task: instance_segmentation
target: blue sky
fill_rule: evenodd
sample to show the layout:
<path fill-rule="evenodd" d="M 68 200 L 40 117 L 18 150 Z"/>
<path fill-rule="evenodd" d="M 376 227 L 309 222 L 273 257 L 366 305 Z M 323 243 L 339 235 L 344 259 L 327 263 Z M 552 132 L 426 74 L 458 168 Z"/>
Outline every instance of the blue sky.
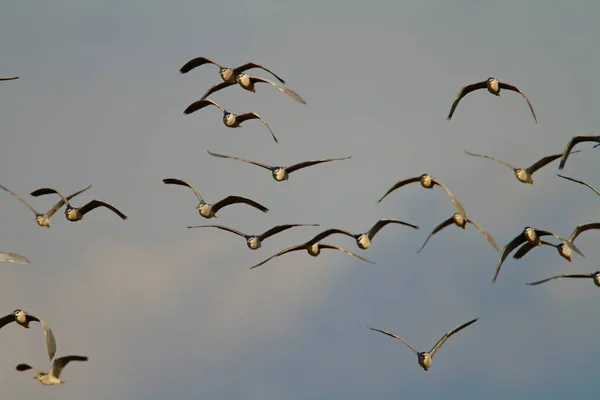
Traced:
<path fill-rule="evenodd" d="M 537 249 L 521 261 L 507 259 L 496 284 L 490 284 L 499 255 L 471 225 L 464 231 L 452 226 L 435 235 L 420 254 L 415 253 L 432 229 L 455 211 L 445 193 L 410 185 L 375 203 L 395 181 L 428 172 L 452 189 L 470 216 L 491 233 L 502 247 L 529 224 L 567 237 L 578 224 L 599 221 L 598 200 L 590 190 L 556 177 L 557 162 L 535 172 L 535 185 L 521 185 L 507 167 L 463 154 L 464 150 L 493 156 L 518 166 L 529 166 L 543 156 L 560 152 L 574 134 L 598 134 L 598 3 L 590 2 L 504 1 L 334 2 L 131 2 L 10 2 L 0 14 L 0 76 L 20 76 L 20 80 L 0 83 L 2 184 L 30 200 L 35 209 L 46 211 L 55 199 L 27 195 L 39 187 L 55 187 L 68 194 L 92 184 L 72 205 L 79 206 L 94 198 L 110 202 L 130 217 L 124 222 L 106 210 L 94 210 L 85 221 L 70 223 L 58 212 L 49 229 L 36 226 L 32 213 L 8 194 L 0 193 L 2 209 L 1 249 L 29 256 L 32 265 L 1 265 L 0 298 L 7 314 L 19 307 L 46 320 L 55 332 L 59 355 L 79 354 L 91 357 L 87 363 L 69 365 L 64 372 L 65 385 L 48 389 L 13 368 L 21 361 L 44 367 L 48 364 L 41 328 L 8 326 L 0 330 L 0 397 L 10 399 L 162 399 L 166 398 L 281 399 L 447 398 L 530 399 L 594 398 L 598 356 L 595 288 L 591 281 L 555 281 L 533 288 L 523 283 L 565 272 L 595 272 L 598 232 L 583 233 L 576 243 L 586 257 L 575 256 L 571 265 L 549 248 Z M 234 113 L 255 111 L 265 118 L 281 142 L 275 145 L 260 122 L 248 120 L 241 129 L 224 128 L 219 111 L 211 107 L 184 117 L 183 110 L 219 79 L 217 67 L 203 66 L 183 76 L 177 71 L 187 60 L 202 55 L 232 67 L 252 60 L 271 68 L 309 103 L 304 107 L 270 87 L 260 86 L 255 94 L 232 87 L 211 97 Z M 359 232 L 368 230 L 380 218 L 398 218 L 422 227 L 417 231 L 396 225 L 383 228 L 368 251 L 359 250 L 350 238 L 333 236 L 325 240 L 370 258 L 378 264 L 365 264 L 340 252 L 324 251 L 317 259 L 300 252 L 276 259 L 252 271 L 247 268 L 284 248 L 307 240 L 322 229 L 333 227 Z M 233 194 L 245 195 L 269 207 L 268 215 L 239 205 L 220 211 L 220 220 L 202 220 L 191 191 L 162 184 L 167 176 L 191 181 L 209 202 Z M 353 156 L 349 159 L 294 172 L 289 182 L 275 183 L 267 170 L 209 156 L 206 150 L 281 165 L 317 158 Z M 451 122 L 444 121 L 459 88 L 490 76 L 519 86 L 533 103 L 539 123 L 534 122 L 523 98 L 505 91 L 499 99 L 482 90 L 463 98 Z M 250 251 L 240 237 L 213 229 L 187 230 L 186 225 L 221 223 L 252 234 L 282 223 L 320 223 L 321 228 L 296 228 L 268 239 L 258 251 Z M 437 355 L 428 373 L 419 368 L 415 355 L 400 342 L 365 328 L 370 326 L 400 334 L 418 349 L 427 350 L 448 330 L 478 316 L 480 320 L 450 340 Z M 600 186 L 594 168 L 598 153 L 588 149 L 570 160 L 562 173 Z"/>

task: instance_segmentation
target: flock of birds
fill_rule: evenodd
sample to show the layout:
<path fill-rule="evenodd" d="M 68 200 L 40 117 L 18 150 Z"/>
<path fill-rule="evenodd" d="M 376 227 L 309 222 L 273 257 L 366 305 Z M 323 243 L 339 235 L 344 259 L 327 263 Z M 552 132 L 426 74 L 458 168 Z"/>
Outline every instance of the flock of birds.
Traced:
<path fill-rule="evenodd" d="M 582 233 L 591 229 L 600 229 L 600 223 L 591 223 L 578 226 L 567 240 L 553 232 L 526 226 L 524 230 L 501 249 L 493 237 L 477 223 L 467 216 L 465 209 L 449 188 L 430 175 L 426 173 L 420 176 L 399 180 L 380 198 L 379 202 L 395 191 L 409 184 L 419 182 L 424 189 L 442 188 L 456 209 L 456 213 L 435 227 L 417 252 L 421 252 L 431 237 L 453 223 L 464 230 L 469 222 L 484 236 L 494 249 L 500 253 L 493 282 L 497 280 L 501 267 L 509 254 L 515 250 L 514 259 L 520 259 L 533 249 L 544 245 L 555 247 L 561 256 L 571 262 L 572 252 L 584 255 L 573 242 Z M 197 57 L 187 62 L 180 70 L 183 75 L 204 64 L 213 64 L 219 68 L 222 81 L 211 86 L 201 98 L 187 107 L 183 114 L 191 114 L 212 104 L 223 112 L 223 122 L 226 127 L 237 128 L 245 121 L 258 118 L 266 127 L 277 144 L 277 138 L 266 121 L 257 113 L 234 114 L 207 97 L 218 91 L 236 84 L 248 91 L 255 92 L 257 83 L 269 84 L 298 103 L 307 104 L 304 99 L 294 91 L 285 86 L 285 81 L 266 67 L 253 63 L 248 63 L 235 68 L 226 67 L 206 57 Z M 366 232 L 354 233 L 338 228 L 324 230 L 306 242 L 286 248 L 250 268 L 254 269 L 277 257 L 296 251 L 304 250 L 315 258 L 324 249 L 338 250 L 367 263 L 374 262 L 339 246 L 323 243 L 323 239 L 335 233 L 353 238 L 360 250 L 368 250 L 376 234 L 387 225 L 396 224 L 419 230 L 418 226 L 396 219 L 380 219 Z M 90 189 L 91 185 L 68 196 L 54 188 L 42 188 L 29 193 L 34 197 L 55 194 L 60 198 L 48 212 L 41 214 L 24 199 L 1 184 L 0 188 L 12 195 L 32 211 L 39 226 L 50 228 L 50 219 L 63 205 L 66 219 L 72 222 L 83 220 L 88 212 L 100 207 L 108 209 L 125 221 L 128 217 L 109 203 L 95 199 L 80 207 L 73 207 L 70 202 L 75 197 Z M 527 168 L 517 168 L 496 158 L 464 151 L 467 155 L 493 160 L 513 170 L 516 177 L 522 183 L 533 184 L 532 175 L 541 168 L 560 158 L 559 170 L 563 169 L 570 154 L 580 152 L 572 150 L 577 144 L 585 142 L 597 142 L 594 148 L 600 145 L 600 136 L 573 136 L 562 152 L 544 157 Z M 198 201 L 196 208 L 201 217 L 206 219 L 219 218 L 217 214 L 222 208 L 235 204 L 245 204 L 265 213 L 269 208 L 251 199 L 236 195 L 230 195 L 214 203 L 207 203 L 197 189 L 188 182 L 177 178 L 164 178 L 163 184 L 188 187 L 195 195 Z M 288 166 L 275 166 L 239 157 L 230 156 L 207 151 L 213 157 L 240 161 L 269 170 L 276 182 L 288 180 L 291 173 L 318 164 L 349 159 L 351 156 L 304 161 Z M 479 89 L 487 89 L 491 94 L 499 96 L 502 89 L 517 92 L 523 96 L 536 122 L 537 118 L 533 107 L 529 100 L 519 88 L 491 77 L 486 80 L 464 86 L 459 92 L 451 107 L 447 120 L 451 119 L 460 101 L 468 94 Z M 86 356 L 70 355 L 54 359 L 49 372 L 44 372 L 27 364 L 16 365 L 18 372 L 33 369 L 37 372 L 36 379 L 44 385 L 52 385 L 65 383 L 60 377 L 63 368 L 71 361 L 88 361 Z M 253 250 L 259 249 L 263 241 L 274 235 L 295 227 L 306 226 L 320 226 L 317 224 L 287 224 L 276 226 L 261 234 L 246 234 L 226 225 L 195 225 L 187 228 L 210 227 L 230 232 L 245 239 L 247 247 Z M 33 321 L 40 323 L 44 331 L 48 355 L 51 361 L 56 353 L 56 342 L 52 331 L 45 321 L 18 309 L 0 319 L 0 329 L 13 321 L 25 328 Z M 479 320 L 475 318 L 447 332 L 429 352 L 419 352 L 403 338 L 387 331 L 372 328 L 368 328 L 400 340 L 417 355 L 419 364 L 426 372 L 430 368 L 434 355 L 450 337 Z M 592 273 L 563 274 L 527 284 L 536 285 L 558 278 L 591 278 L 596 286 L 600 286 L 600 271 Z M 27 264 L 32 263 L 27 257 L 11 252 L 0 252 L 0 261 Z M 261 69 L 274 76 L 281 83 L 244 73 L 250 69 Z M 600 196 L 600 192 L 586 182 L 562 175 L 557 176 L 587 186 Z M 542 236 L 553 236 L 560 243 L 554 243 L 542 240 Z M 0 78 L 0 81 L 15 80 L 19 77 Z"/>

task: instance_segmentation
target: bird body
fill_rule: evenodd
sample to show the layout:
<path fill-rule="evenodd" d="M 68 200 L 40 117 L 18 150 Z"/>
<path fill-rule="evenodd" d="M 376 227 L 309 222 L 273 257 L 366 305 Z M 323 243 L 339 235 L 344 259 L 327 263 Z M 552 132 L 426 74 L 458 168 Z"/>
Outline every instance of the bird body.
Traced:
<path fill-rule="evenodd" d="M 66 204 L 65 213 L 66 219 L 72 222 L 75 222 L 86 219 L 86 214 L 91 211 L 99 207 L 103 207 L 108 209 L 119 216 L 121 219 L 126 220 L 128 217 L 113 206 L 105 202 L 95 199 L 80 207 L 74 207 L 70 204 L 69 199 L 64 196 L 61 192 L 56 189 L 50 188 L 42 188 L 30 193 L 34 197 L 51 194 L 58 194 Z"/>
<path fill-rule="evenodd" d="M 449 218 L 438 225 L 431 233 L 421 247 L 416 253 L 420 253 L 423 249 L 432 236 L 446 227 L 451 225 L 453 223 L 464 230 L 466 227 L 467 223 L 470 223 L 476 227 L 480 232 L 497 251 L 500 251 L 500 249 L 494 238 L 478 224 L 473 220 L 468 218 L 464 218 L 460 213 L 455 213 Z"/>
<path fill-rule="evenodd" d="M 56 342 L 54 336 L 50 327 L 42 320 L 20 309 L 18 309 L 13 311 L 13 313 L 0 318 L 0 329 L 11 322 L 15 322 L 25 328 L 29 329 L 29 325 L 31 321 L 39 322 L 42 327 L 44 331 L 45 336 L 48 355 L 51 360 L 54 356 L 56 351 Z"/>

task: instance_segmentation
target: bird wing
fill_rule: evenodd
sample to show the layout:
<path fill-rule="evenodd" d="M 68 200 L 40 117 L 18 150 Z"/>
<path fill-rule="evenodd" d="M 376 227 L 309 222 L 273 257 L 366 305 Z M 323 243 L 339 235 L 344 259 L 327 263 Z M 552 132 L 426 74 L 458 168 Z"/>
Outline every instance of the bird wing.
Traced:
<path fill-rule="evenodd" d="M 11 262 L 21 264 L 29 264 L 32 262 L 26 257 L 16 253 L 2 252 L 0 250 L 0 262 Z"/>
<path fill-rule="evenodd" d="M 394 334 L 390 332 L 369 327 L 368 328 L 370 329 L 384 334 L 397 339 L 401 341 L 408 347 L 416 354 L 418 355 L 419 354 L 417 350 L 413 347 L 405 340 L 401 337 Z"/>
<path fill-rule="evenodd" d="M 565 147 L 564 152 L 563 150 L 562 157 L 558 169 L 561 170 L 563 169 L 570 154 L 573 147 L 577 144 L 581 142 L 592 141 L 596 141 L 600 143 L 600 136 L 587 136 L 577 135 L 572 137 Z"/>
<path fill-rule="evenodd" d="M 268 238 L 269 237 L 293 227 L 304 226 L 319 226 L 319 224 L 286 224 L 282 225 L 279 225 L 274 227 L 259 235 L 259 239 L 262 241 Z"/>
<path fill-rule="evenodd" d="M 332 228 L 321 232 L 314 237 L 312 239 L 305 243 L 308 246 L 313 245 L 318 242 L 319 242 L 326 237 L 330 236 L 331 234 L 335 234 L 337 233 L 341 234 L 355 238 L 355 235 L 347 231 L 340 229 L 336 228 Z"/>
<path fill-rule="evenodd" d="M 476 318 L 472 320 L 453 329 L 444 335 L 435 345 L 430 351 L 429 353 L 432 359 L 436 353 L 450 337 L 458 332 L 463 329 L 472 324 L 478 320 L 478 318 Z"/>
<path fill-rule="evenodd" d="M 210 99 L 204 99 L 203 97 L 203 99 L 196 101 L 188 106 L 184 111 L 184 114 L 188 115 L 205 107 L 211 104 L 217 107 L 223 112 L 225 112 L 224 108 L 217 103 Z"/>
<path fill-rule="evenodd" d="M 593 187 L 593 186 L 586 182 L 582 180 L 579 180 L 561 175 L 559 174 L 556 175 L 558 176 L 565 179 L 570 180 L 574 182 L 579 183 L 586 186 L 592 190 L 598 195 L 600 196 L 600 192 Z"/>
<path fill-rule="evenodd" d="M 274 76 L 277 79 L 283 84 L 287 82 L 284 80 L 269 69 L 261 65 L 251 62 L 250 62 L 243 65 L 237 67 L 233 69 L 234 73 L 236 76 L 245 71 L 249 69 L 258 68 L 262 69 L 267 72 Z"/>
<path fill-rule="evenodd" d="M 447 195 L 450 197 L 458 212 L 464 219 L 467 219 L 466 213 L 463 207 L 456 197 L 453 194 L 447 187 L 437 180 L 436 179 L 432 179 L 433 183 L 438 185 L 443 188 Z"/>
<path fill-rule="evenodd" d="M 0 319 L 0 329 L 9 323 L 15 321 L 15 315 L 11 313 L 1 318 Z"/>
<path fill-rule="evenodd" d="M 303 104 L 307 104 L 305 100 L 293 90 L 286 87 L 280 85 L 270 80 L 260 77 L 253 76 L 249 76 L 250 80 L 254 83 L 261 82 L 270 84 L 291 98 L 295 101 Z"/>
<path fill-rule="evenodd" d="M 237 235 L 245 238 L 247 236 L 246 235 L 239 231 L 227 226 L 221 225 L 202 225 L 198 226 L 186 226 L 189 228 L 209 227 L 212 227 L 216 228 L 233 233 Z"/>
<path fill-rule="evenodd" d="M 376 222 L 368 232 L 368 236 L 369 240 L 372 240 L 373 238 L 379 231 L 381 229 L 385 226 L 391 223 L 395 223 L 400 224 L 411 227 L 415 229 L 419 229 L 419 227 L 415 225 L 410 224 L 400 220 L 394 219 L 380 219 L 380 220 Z"/>
<path fill-rule="evenodd" d="M 241 161 L 255 165 L 269 170 L 273 170 L 273 167 L 269 165 L 255 161 L 238 157 L 224 155 L 207 151 L 212 156 L 221 158 L 238 160 Z"/>
<path fill-rule="evenodd" d="M 252 112 L 248 113 L 240 114 L 236 115 L 236 119 L 241 123 L 247 120 L 252 119 L 259 119 L 269 130 L 275 142 L 278 143 L 278 140 L 271 129 L 267 122 L 258 114 L 254 112 Z"/>
<path fill-rule="evenodd" d="M 411 183 L 418 182 L 420 181 L 421 177 L 415 177 L 406 179 L 399 181 L 395 184 L 380 198 L 378 202 L 380 203 L 386 196 L 395 190 L 403 186 Z"/>
<path fill-rule="evenodd" d="M 466 221 L 474 225 L 480 232 L 488 241 L 499 253 L 501 250 L 500 248 L 491 234 L 490 234 L 486 231 L 478 224 L 473 220 L 469 219 Z"/>
<path fill-rule="evenodd" d="M 509 90 L 520 93 L 526 101 L 529 107 L 534 119 L 537 124 L 537 120 L 534 109 L 532 105 L 525 94 L 517 87 L 503 82 L 499 82 L 499 88 L 502 89 Z"/>
<path fill-rule="evenodd" d="M 562 156 L 562 152 L 561 154 L 558 154 L 547 156 L 541 159 L 526 169 L 529 174 L 533 174 L 534 172 Z"/>
<path fill-rule="evenodd" d="M 94 199 L 83 206 L 78 211 L 83 215 L 99 207 L 104 207 L 112 211 L 120 217 L 121 219 L 126 220 L 128 217 L 116 208 L 113 206 L 103 201 L 98 200 Z"/>
<path fill-rule="evenodd" d="M 593 229 L 600 229 L 600 223 L 588 223 L 590 224 L 586 224 L 578 226 L 576 228 L 571 235 L 568 240 L 568 241 L 572 243 L 580 234 L 588 230 Z"/>
<path fill-rule="evenodd" d="M 490 156 L 475 154 L 476 153 L 471 153 L 465 150 L 464 152 L 469 155 L 474 156 L 485 158 L 495 161 L 502 164 L 511 169 L 515 170 L 516 168 L 513 166 L 505 162 L 498 159 L 494 158 Z"/>
<path fill-rule="evenodd" d="M 231 195 L 227 197 L 212 205 L 213 209 L 215 213 L 220 209 L 226 206 L 239 203 L 243 203 L 251 206 L 265 213 L 269 211 L 266 207 L 250 199 L 243 197 L 235 195 Z"/>
<path fill-rule="evenodd" d="M 87 361 L 89 357 L 74 355 L 69 355 L 71 356 L 66 356 L 55 359 L 50 370 L 49 374 L 54 377 L 58 379 L 62 371 L 70 361 Z"/>
<path fill-rule="evenodd" d="M 56 343 L 55 338 L 50 327 L 42 320 L 40 320 L 36 318 L 40 324 L 41 324 L 44 331 L 46 342 L 48 355 L 51 361 L 56 352 Z M 27 316 L 29 320 L 30 315 L 28 314 Z"/>
<path fill-rule="evenodd" d="M 288 174 L 300 169 L 308 167 L 314 165 L 322 163 L 334 161 L 339 160 L 343 160 L 351 158 L 351 156 L 347 156 L 349 157 L 335 158 L 324 159 L 316 160 L 310 160 L 298 163 L 295 164 L 286 168 Z"/>
<path fill-rule="evenodd" d="M 220 90 L 236 84 L 236 82 L 226 82 L 224 81 L 219 83 L 215 84 L 208 89 L 201 98 L 201 100 L 205 99 L 210 95 Z"/>
<path fill-rule="evenodd" d="M 0 78 L 0 81 L 6 81 L 19 79 L 19 77 L 11 77 L 7 78 Z"/>
<path fill-rule="evenodd" d="M 432 236 L 444 228 L 452 224 L 454 219 L 452 218 L 454 217 L 451 217 L 439 224 L 430 234 L 419 250 L 418 249 L 417 253 L 420 253 L 427 243 Z"/>
<path fill-rule="evenodd" d="M 528 242 L 524 244 L 514 253 L 513 258 L 518 260 L 519 259 L 523 258 L 527 253 L 536 247 L 538 247 L 533 244 Z M 541 243 L 544 245 L 549 245 L 555 247 L 557 246 L 549 242 L 542 240 L 541 239 Z"/>
<path fill-rule="evenodd" d="M 61 195 L 61 200 L 58 201 L 51 210 L 48 211 L 47 215 L 48 217 L 52 217 L 65 203 L 65 199 Z M 67 201 L 87 190 L 93 185 L 89 185 L 89 186 L 66 197 Z M 57 193 L 59 192 L 54 192 Z"/>
<path fill-rule="evenodd" d="M 551 277 L 543 280 L 527 283 L 527 285 L 538 285 L 557 278 L 567 277 L 568 278 L 592 278 L 594 274 L 572 274 L 566 273 L 568 274 L 564 274 Z"/>
<path fill-rule="evenodd" d="M 445 120 L 450 120 L 460 100 L 464 97 L 469 93 L 475 90 L 482 89 L 486 88 L 486 81 L 482 81 L 464 86 L 458 93 L 456 98 L 451 107 L 449 114 Z"/>
<path fill-rule="evenodd" d="M 180 73 L 185 74 L 195 68 L 208 63 L 213 64 L 220 68 L 223 68 L 223 66 L 216 62 L 208 58 L 204 57 L 199 57 L 192 59 L 187 62 L 181 67 L 180 72 Z"/>
<path fill-rule="evenodd" d="M 573 242 L 569 241 L 554 233 L 549 231 L 535 229 L 536 233 L 539 236 L 551 235 L 555 237 L 568 246 L 574 251 L 583 257 L 585 257 L 581 251 L 577 248 Z"/>
<path fill-rule="evenodd" d="M 347 254 L 357 258 L 363 261 L 368 263 L 375 264 L 375 262 L 360 256 L 350 251 L 335 245 L 319 243 L 319 247 L 322 249 L 332 249 L 341 251 Z"/>
<path fill-rule="evenodd" d="M 264 264 L 272 259 L 290 252 L 306 249 L 306 244 L 299 244 L 301 245 L 297 245 L 289 247 L 279 252 L 259 263 L 249 268 L 252 269 Z"/>
<path fill-rule="evenodd" d="M 164 180 L 163 178 L 163 183 L 168 184 L 174 184 L 184 186 L 186 186 L 192 190 L 200 202 L 203 202 L 204 200 L 197 190 L 190 184 L 187 182 L 179 179 L 173 178 L 165 178 Z"/>
<path fill-rule="evenodd" d="M 1 185 L 0 184 L 0 188 L 11 194 L 25 205 L 37 216 L 38 213 L 37 212 L 33 207 L 22 198 L 15 193 L 5 187 Z"/>
<path fill-rule="evenodd" d="M 493 280 L 494 284 L 500 271 L 502 264 L 509 254 L 521 244 L 527 242 L 527 240 L 523 232 L 508 243 L 505 246 L 502 251 L 499 259 L 497 265 L 497 267 Z"/>
<path fill-rule="evenodd" d="M 16 368 L 17 371 L 26 371 L 31 369 L 35 370 L 39 375 L 39 373 L 43 373 L 42 371 L 27 364 L 23 363 L 16 366 Z"/>

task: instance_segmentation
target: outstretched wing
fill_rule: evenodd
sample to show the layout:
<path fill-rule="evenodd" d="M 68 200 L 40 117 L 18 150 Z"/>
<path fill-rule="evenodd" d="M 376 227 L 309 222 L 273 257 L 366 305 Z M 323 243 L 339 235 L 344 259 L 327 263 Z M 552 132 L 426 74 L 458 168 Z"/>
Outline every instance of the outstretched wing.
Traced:
<path fill-rule="evenodd" d="M 128 217 L 116 208 L 108 203 L 98 200 L 94 199 L 79 209 L 79 212 L 83 215 L 99 207 L 104 207 L 112 211 L 120 217 L 121 219 L 126 220 Z"/>
<path fill-rule="evenodd" d="M 11 77 L 7 78 L 0 78 L 0 81 L 6 81 L 19 79 L 19 77 Z"/>
<path fill-rule="evenodd" d="M 380 203 L 387 195 L 399 188 L 408 184 L 420 181 L 421 177 L 415 177 L 406 179 L 399 181 L 395 184 L 380 198 L 378 202 Z"/>
<path fill-rule="evenodd" d="M 335 228 L 331 228 L 333 229 L 328 229 L 321 232 L 314 237 L 306 243 L 307 246 L 314 245 L 314 244 L 319 242 L 326 237 L 336 233 L 345 235 L 350 237 L 355 238 L 355 235 L 347 231 L 341 229 Z"/>
<path fill-rule="evenodd" d="M 220 64 L 208 58 L 204 57 L 198 57 L 193 59 L 192 59 L 187 62 L 181 67 L 180 72 L 180 73 L 185 74 L 195 68 L 208 63 L 213 64 L 220 68 L 224 67 Z"/>
<path fill-rule="evenodd" d="M 416 252 L 418 253 L 422 252 L 421 251 L 425 246 L 431 237 L 436 233 L 453 223 L 454 219 L 452 216 L 437 226 L 430 234 L 419 250 Z"/>
<path fill-rule="evenodd" d="M 319 243 L 319 247 L 322 249 L 332 249 L 341 251 L 356 258 L 360 259 L 360 260 L 368 263 L 375 264 L 375 262 L 360 256 L 350 251 L 335 245 Z"/>
<path fill-rule="evenodd" d="M 562 152 L 561 154 L 558 154 L 547 156 L 541 159 L 526 169 L 529 174 L 532 174 L 539 169 L 559 158 L 562 156 Z"/>
<path fill-rule="evenodd" d="M 588 223 L 590 224 L 586 224 L 578 226 L 576 228 L 571 235 L 568 240 L 568 241 L 572 243 L 580 234 L 588 230 L 593 229 L 600 229 L 600 223 Z"/>
<path fill-rule="evenodd" d="M 48 211 L 47 215 L 48 217 L 52 217 L 65 203 L 64 199 L 61 195 L 61 200 L 58 201 L 51 210 Z M 89 185 L 89 186 L 66 197 L 66 200 L 70 200 L 74 197 L 80 194 L 89 189 L 93 185 Z"/>
<path fill-rule="evenodd" d="M 283 225 L 279 225 L 274 227 L 259 235 L 259 239 L 262 241 L 276 234 L 289 229 L 293 227 L 304 226 L 319 226 L 319 224 L 285 224 Z"/>
<path fill-rule="evenodd" d="M 419 227 L 415 225 L 410 224 L 400 220 L 394 219 L 382 219 L 378 221 L 377 221 L 373 226 L 368 232 L 368 236 L 369 240 L 372 240 L 373 238 L 379 231 L 381 229 L 385 226 L 391 223 L 394 223 L 403 225 L 411 227 L 415 229 L 419 229 Z"/>
<path fill-rule="evenodd" d="M 286 87 L 280 85 L 270 80 L 260 77 L 250 76 L 250 80 L 254 83 L 261 82 L 270 84 L 288 96 L 295 101 L 303 104 L 307 104 L 305 100 L 293 90 Z"/>
<path fill-rule="evenodd" d="M 241 203 L 246 204 L 255 208 L 265 213 L 269 211 L 266 207 L 250 199 L 244 197 L 233 195 L 231 195 L 212 205 L 215 214 L 220 209 L 226 206 L 234 204 Z"/>
<path fill-rule="evenodd" d="M 461 99 L 471 92 L 475 90 L 482 89 L 486 88 L 486 81 L 482 81 L 464 86 L 458 93 L 456 98 L 451 107 L 449 114 L 445 120 L 450 120 L 457 106 Z"/>
<path fill-rule="evenodd" d="M 246 235 L 239 231 L 227 226 L 221 225 L 201 225 L 199 226 L 187 226 L 187 228 L 191 228 L 208 227 L 212 227 L 216 228 L 233 233 L 237 235 L 245 238 L 247 236 Z"/>
<path fill-rule="evenodd" d="M 467 219 L 466 213 L 463 207 L 456 197 L 453 194 L 447 187 L 437 180 L 436 179 L 432 179 L 433 182 L 443 188 L 446 193 L 450 198 L 458 212 L 464 219 Z"/>
<path fill-rule="evenodd" d="M 502 264 L 509 254 L 521 244 L 527 242 L 526 236 L 522 233 L 516 237 L 508 243 L 505 246 L 502 251 L 499 259 L 497 265 L 497 267 L 493 280 L 494 284 L 500 271 Z"/>
<path fill-rule="evenodd" d="M 554 279 L 565 277 L 568 278 L 593 278 L 593 274 L 563 274 L 561 275 L 554 276 L 543 280 L 529 283 L 526 284 L 529 285 L 538 285 Z"/>
<path fill-rule="evenodd" d="M 165 178 L 164 180 L 163 178 L 163 183 L 168 184 L 173 184 L 178 185 L 185 186 L 191 189 L 194 193 L 200 202 L 203 202 L 204 200 L 197 190 L 190 184 L 187 182 L 179 179 L 173 178 Z"/>
<path fill-rule="evenodd" d="M 533 244 L 528 242 L 521 246 L 513 256 L 513 258 L 518 260 L 519 259 L 523 258 L 527 253 L 536 247 L 538 247 Z M 547 245 L 555 247 L 557 246 L 549 242 L 542 240 L 541 241 L 542 245 Z"/>
<path fill-rule="evenodd" d="M 263 261 L 249 268 L 252 269 L 264 264 L 272 259 L 291 252 L 301 250 L 305 250 L 307 245 L 303 244 L 299 244 L 301 245 L 297 245 L 289 247 L 277 253 Z"/>
<path fill-rule="evenodd" d="M 586 182 L 582 180 L 579 180 L 561 175 L 559 174 L 556 175 L 558 176 L 565 179 L 570 180 L 574 182 L 579 183 L 586 186 L 592 190 L 598 195 L 600 196 L 600 192 L 593 187 L 593 186 Z"/>
<path fill-rule="evenodd" d="M 318 164 L 323 163 L 339 160 L 343 160 L 351 158 L 351 156 L 347 156 L 349 157 L 335 158 L 324 159 L 316 160 L 310 160 L 298 163 L 293 165 L 286 168 L 288 173 L 291 173 L 300 169 L 301 169 Z"/>
<path fill-rule="evenodd" d="M 469 155 L 478 157 L 485 158 L 495 161 L 511 169 L 515 170 L 516 168 L 513 166 L 501 160 L 494 158 L 490 156 L 471 153 L 465 150 L 464 152 Z"/>
<path fill-rule="evenodd" d="M 537 119 L 532 105 L 525 94 L 519 89 L 515 86 L 503 82 L 499 82 L 499 88 L 502 89 L 514 91 L 521 94 L 526 101 L 529 107 L 534 119 L 537 124 Z"/>
<path fill-rule="evenodd" d="M 1 252 L 0 250 L 0 262 L 9 262 L 21 264 L 30 264 L 31 262 L 28 258 L 19 254 L 15 253 Z"/>
<path fill-rule="evenodd" d="M 275 142 L 278 143 L 278 140 L 271 129 L 267 122 L 258 114 L 254 112 L 249 112 L 251 113 L 237 114 L 236 119 L 241 123 L 247 120 L 252 119 L 259 119 L 269 130 Z"/>
<path fill-rule="evenodd" d="M 277 79 L 283 84 L 287 82 L 284 80 L 269 69 L 261 65 L 251 62 L 250 62 L 243 65 L 237 67 L 233 69 L 234 73 L 236 76 L 245 71 L 249 69 L 258 68 L 262 69 L 267 72 L 274 76 Z"/>
<path fill-rule="evenodd" d="M 41 325 L 44 331 L 47 348 L 47 352 L 49 356 L 49 358 L 51 361 L 56 352 L 56 343 L 55 338 L 50 327 L 42 320 L 36 318 L 36 319 Z M 28 313 L 27 318 L 32 317 Z"/>
<path fill-rule="evenodd" d="M 467 219 L 467 223 L 468 222 L 474 225 L 480 232 L 496 250 L 499 252 L 502 250 L 500 248 L 493 237 L 478 224 L 474 221 L 470 219 Z"/>
<path fill-rule="evenodd" d="M 226 82 L 225 81 L 215 84 L 208 89 L 201 98 L 201 100 L 205 99 L 210 95 L 218 91 L 228 87 L 236 84 L 236 82 Z"/>
<path fill-rule="evenodd" d="M 238 160 L 241 161 L 255 165 L 272 171 L 273 167 L 266 164 L 251 160 L 238 157 L 224 155 L 207 151 L 212 156 L 221 158 Z"/>
<path fill-rule="evenodd" d="M 0 329 L 9 323 L 15 321 L 15 315 L 12 313 L 0 318 Z"/>
<path fill-rule="evenodd" d="M 205 107 L 209 105 L 213 105 L 220 109 L 223 112 L 225 112 L 224 108 L 217 103 L 210 99 L 201 99 L 191 104 L 184 110 L 184 114 L 188 115 Z"/>
<path fill-rule="evenodd" d="M 20 201 L 26 206 L 36 215 L 38 214 L 36 210 L 28 203 L 22 198 L 15 193 L 5 187 L 1 185 L 0 184 L 0 189 L 2 189 L 12 195 Z"/>
<path fill-rule="evenodd" d="M 66 356 L 55 359 L 50 370 L 49 374 L 54 377 L 59 378 L 62 371 L 70 361 L 87 361 L 89 357 L 74 355 L 69 355 L 71 356 Z"/>
<path fill-rule="evenodd" d="M 444 344 L 451 336 L 457 333 L 461 330 L 472 324 L 478 320 L 478 318 L 477 318 L 455 328 L 444 335 L 429 352 L 432 359 L 436 353 Z"/>
<path fill-rule="evenodd" d="M 368 328 L 370 329 L 384 334 L 397 339 L 401 341 L 408 347 L 416 354 L 418 355 L 418 351 L 413 347 L 405 340 L 401 337 L 394 334 L 390 332 L 369 327 Z"/>
<path fill-rule="evenodd" d="M 591 141 L 595 141 L 600 143 L 600 136 L 586 136 L 578 135 L 573 137 L 572 137 L 565 147 L 564 152 L 563 150 L 562 157 L 558 169 L 561 170 L 563 169 L 570 154 L 574 146 L 581 142 Z"/>

